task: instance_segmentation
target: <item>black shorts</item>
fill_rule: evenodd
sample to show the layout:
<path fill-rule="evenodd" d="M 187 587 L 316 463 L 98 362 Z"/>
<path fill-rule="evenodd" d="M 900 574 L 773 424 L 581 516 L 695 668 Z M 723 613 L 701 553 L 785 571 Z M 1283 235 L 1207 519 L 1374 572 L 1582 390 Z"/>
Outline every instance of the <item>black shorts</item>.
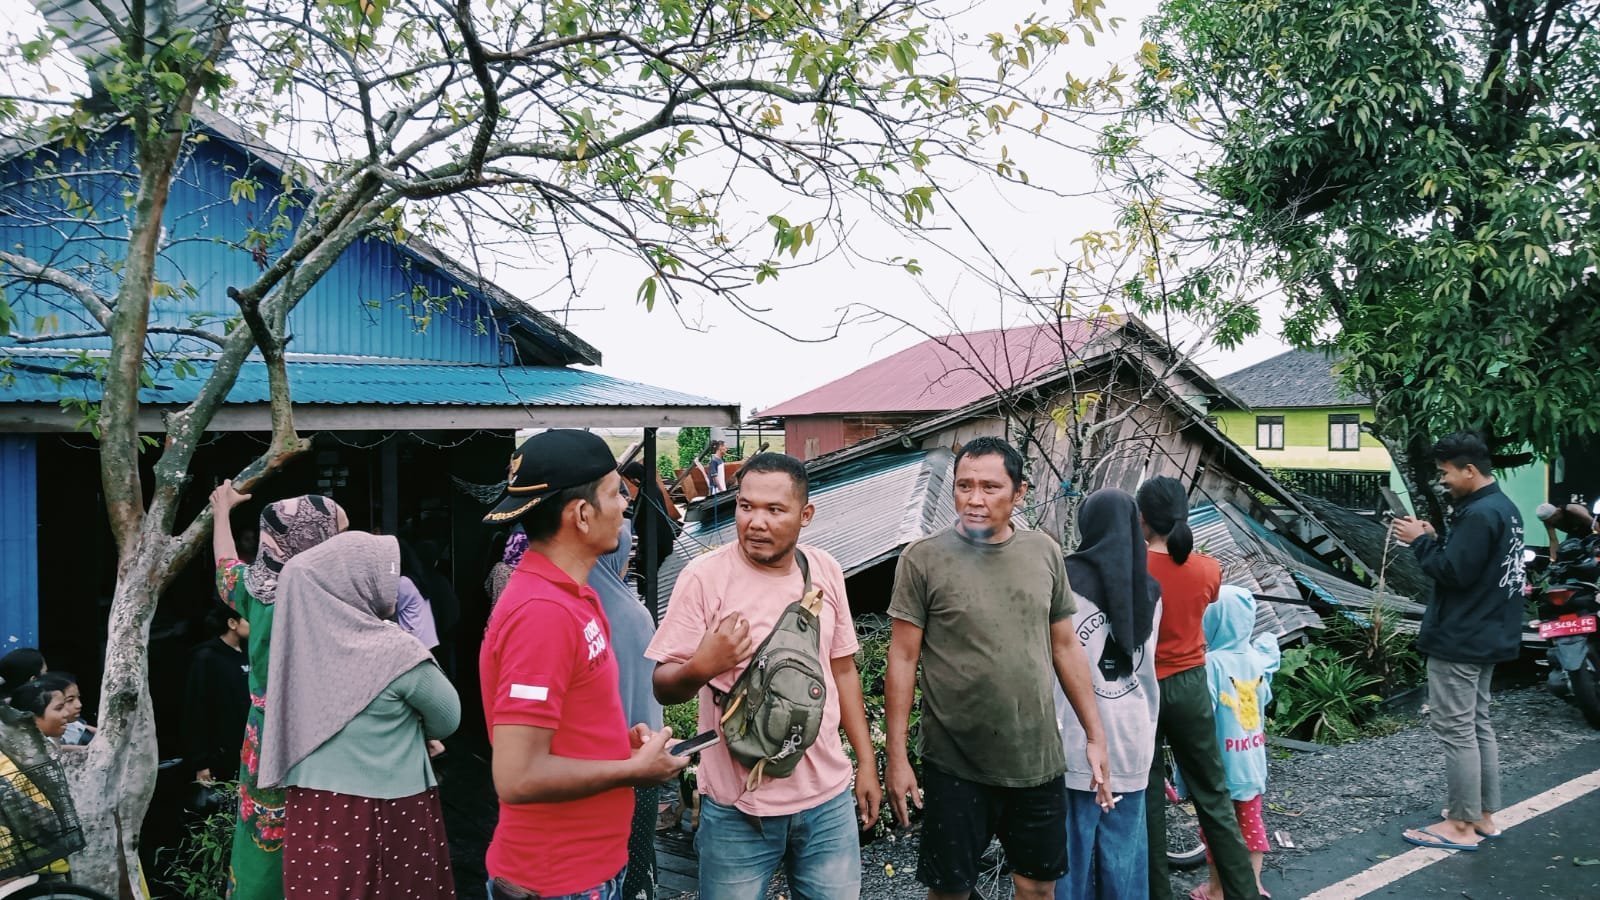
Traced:
<path fill-rule="evenodd" d="M 997 835 L 1011 871 L 1034 881 L 1054 882 L 1067 873 L 1067 812 L 1064 776 L 1058 776 L 1045 784 L 1023 788 L 1000 787 L 969 781 L 925 764 L 922 779 L 924 813 L 919 850 L 918 880 L 932 890 L 942 892 L 968 892 L 976 885 L 984 854 L 992 839 Z"/>

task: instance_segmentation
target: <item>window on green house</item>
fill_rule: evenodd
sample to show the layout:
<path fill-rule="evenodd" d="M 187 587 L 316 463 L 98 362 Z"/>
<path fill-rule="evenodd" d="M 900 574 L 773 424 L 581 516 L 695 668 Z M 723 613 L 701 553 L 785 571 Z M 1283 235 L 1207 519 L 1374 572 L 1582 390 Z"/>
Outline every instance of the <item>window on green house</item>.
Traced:
<path fill-rule="evenodd" d="M 1256 416 L 1257 438 L 1256 445 L 1257 449 L 1272 449 L 1279 450 L 1284 449 L 1284 416 Z"/>
<path fill-rule="evenodd" d="M 1329 449 L 1335 451 L 1358 451 L 1360 447 L 1360 422 L 1358 414 L 1333 414 L 1329 417 Z"/>

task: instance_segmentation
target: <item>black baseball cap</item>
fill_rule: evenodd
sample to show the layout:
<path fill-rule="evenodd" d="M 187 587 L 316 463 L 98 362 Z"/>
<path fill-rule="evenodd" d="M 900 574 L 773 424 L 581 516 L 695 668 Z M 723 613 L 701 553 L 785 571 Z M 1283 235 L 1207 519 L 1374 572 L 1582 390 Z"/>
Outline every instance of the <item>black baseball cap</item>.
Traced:
<path fill-rule="evenodd" d="M 533 509 L 542 501 L 560 491 L 595 481 L 617 468 L 617 462 L 608 444 L 599 436 L 587 431 L 571 429 L 553 429 L 536 434 L 524 441 L 511 457 L 505 494 L 484 518 L 486 524 L 503 524 L 519 518 Z"/>

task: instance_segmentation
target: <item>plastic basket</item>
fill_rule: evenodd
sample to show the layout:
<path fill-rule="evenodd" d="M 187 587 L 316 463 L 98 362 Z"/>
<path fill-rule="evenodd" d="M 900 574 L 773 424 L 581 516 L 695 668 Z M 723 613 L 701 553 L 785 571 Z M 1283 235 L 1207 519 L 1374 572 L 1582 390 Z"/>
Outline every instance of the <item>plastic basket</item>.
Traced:
<path fill-rule="evenodd" d="M 85 844 L 81 826 L 70 798 L 64 772 L 59 762 L 49 759 L 27 767 L 19 767 L 8 757 L 0 756 L 0 878 L 12 877 L 36 871 L 83 848 Z"/>

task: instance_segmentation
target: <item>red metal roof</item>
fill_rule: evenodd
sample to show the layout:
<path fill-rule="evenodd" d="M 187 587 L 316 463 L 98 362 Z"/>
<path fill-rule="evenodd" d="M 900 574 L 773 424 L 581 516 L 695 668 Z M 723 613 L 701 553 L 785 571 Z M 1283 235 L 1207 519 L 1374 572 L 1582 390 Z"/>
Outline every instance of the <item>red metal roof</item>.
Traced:
<path fill-rule="evenodd" d="M 1077 320 L 951 335 L 927 340 L 829 383 L 760 411 L 761 418 L 878 412 L 940 412 L 958 408 L 1047 373 L 1084 348 L 1098 333 L 1116 329 L 1116 324 L 1103 320 Z"/>

